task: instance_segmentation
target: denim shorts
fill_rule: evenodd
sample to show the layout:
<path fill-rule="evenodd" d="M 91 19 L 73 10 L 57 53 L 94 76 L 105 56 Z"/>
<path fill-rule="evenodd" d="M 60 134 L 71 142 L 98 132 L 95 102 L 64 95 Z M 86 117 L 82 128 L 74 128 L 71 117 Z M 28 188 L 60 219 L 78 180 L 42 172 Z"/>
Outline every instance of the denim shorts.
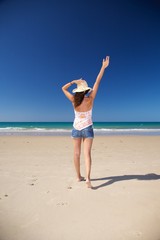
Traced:
<path fill-rule="evenodd" d="M 73 127 L 72 132 L 72 138 L 94 138 L 94 134 L 93 127 L 92 125 L 90 126 L 89 126 L 81 130 L 78 130 Z"/>

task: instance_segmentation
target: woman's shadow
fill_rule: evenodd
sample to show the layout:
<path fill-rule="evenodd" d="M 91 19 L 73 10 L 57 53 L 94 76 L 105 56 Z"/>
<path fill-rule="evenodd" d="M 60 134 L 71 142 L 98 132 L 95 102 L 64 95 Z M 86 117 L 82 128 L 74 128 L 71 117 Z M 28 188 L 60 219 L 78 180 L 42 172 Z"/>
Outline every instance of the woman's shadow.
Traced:
<path fill-rule="evenodd" d="M 93 189 L 95 190 L 109 185 L 119 181 L 130 180 L 136 179 L 139 180 L 160 180 L 160 175 L 158 175 L 154 173 L 148 173 L 150 174 L 140 175 L 127 175 L 117 176 L 113 176 L 101 178 L 91 179 L 91 181 L 103 181 L 103 180 L 106 182 L 99 185 L 92 188 Z"/>

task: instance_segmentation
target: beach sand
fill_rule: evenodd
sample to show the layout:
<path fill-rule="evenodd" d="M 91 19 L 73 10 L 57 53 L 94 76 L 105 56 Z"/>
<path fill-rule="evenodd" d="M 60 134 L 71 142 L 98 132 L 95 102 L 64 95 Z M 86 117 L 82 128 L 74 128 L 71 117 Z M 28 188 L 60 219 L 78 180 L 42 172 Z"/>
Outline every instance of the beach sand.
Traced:
<path fill-rule="evenodd" d="M 72 159 L 73 151 L 72 140 L 70 137 L 18 136 L 0 136 L 0 240 L 100 240 L 160 240 L 160 136 L 97 136 L 94 140 L 92 154 L 92 181 L 93 189 L 87 189 L 85 182 L 76 182 L 76 178 Z M 83 154 L 82 150 L 81 168 L 83 177 L 85 175 L 85 167 Z"/>

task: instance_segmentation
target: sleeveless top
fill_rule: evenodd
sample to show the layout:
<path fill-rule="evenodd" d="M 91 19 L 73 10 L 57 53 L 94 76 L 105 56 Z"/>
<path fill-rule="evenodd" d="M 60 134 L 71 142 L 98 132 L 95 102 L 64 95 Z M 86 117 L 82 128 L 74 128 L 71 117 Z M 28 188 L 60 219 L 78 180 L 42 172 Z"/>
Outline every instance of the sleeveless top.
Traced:
<path fill-rule="evenodd" d="M 77 112 L 74 108 L 75 115 L 74 124 L 73 122 L 73 127 L 77 130 L 81 130 L 87 127 L 88 127 L 93 124 L 92 119 L 92 109 L 88 110 L 90 111 L 84 112 Z"/>

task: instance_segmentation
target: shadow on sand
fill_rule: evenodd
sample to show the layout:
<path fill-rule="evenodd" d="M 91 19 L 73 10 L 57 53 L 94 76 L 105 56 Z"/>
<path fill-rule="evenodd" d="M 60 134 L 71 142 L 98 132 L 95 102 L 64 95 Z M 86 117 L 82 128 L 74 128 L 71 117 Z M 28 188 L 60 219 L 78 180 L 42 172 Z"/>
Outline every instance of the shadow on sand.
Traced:
<path fill-rule="evenodd" d="M 91 181 L 108 181 L 97 186 L 93 187 L 94 190 L 104 187 L 119 181 L 134 180 L 134 179 L 139 180 L 160 180 L 160 175 L 159 175 L 152 173 L 148 173 L 150 174 L 142 175 L 127 175 L 117 176 L 113 176 L 101 178 L 91 179 Z"/>

